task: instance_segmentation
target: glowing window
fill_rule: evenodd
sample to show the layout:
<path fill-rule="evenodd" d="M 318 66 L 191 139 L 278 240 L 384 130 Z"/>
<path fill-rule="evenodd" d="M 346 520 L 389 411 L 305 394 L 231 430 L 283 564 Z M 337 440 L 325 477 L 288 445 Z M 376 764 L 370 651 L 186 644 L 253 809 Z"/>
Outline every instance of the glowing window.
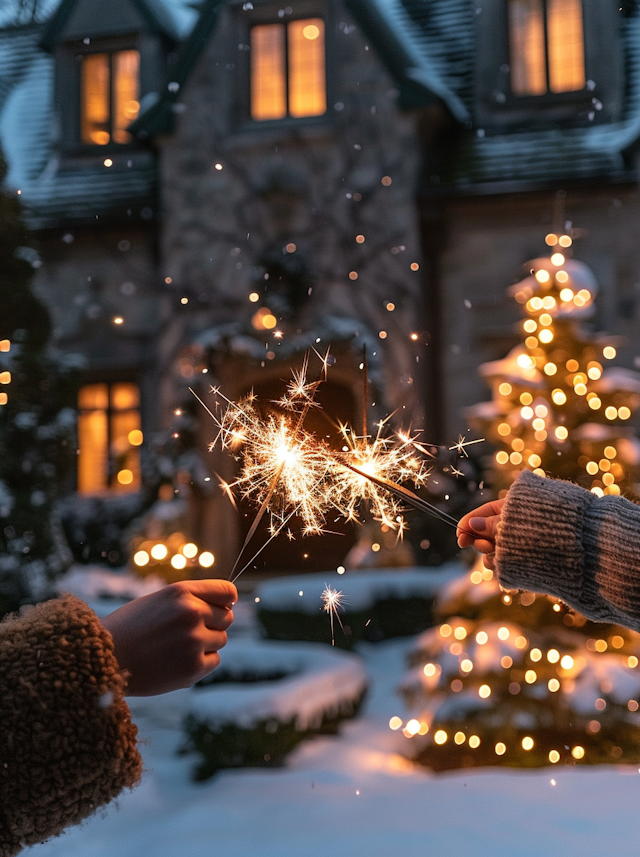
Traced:
<path fill-rule="evenodd" d="M 325 34 L 323 19 L 318 18 L 308 18 L 282 23 L 259 25 L 252 27 L 250 33 L 250 53 L 251 118 L 259 121 L 279 119 L 290 117 L 299 118 L 323 115 L 326 111 Z"/>
<path fill-rule="evenodd" d="M 89 54 L 82 57 L 81 64 L 81 111 L 80 122 L 81 139 L 83 143 L 93 145 L 106 145 L 110 143 L 125 144 L 131 140 L 126 128 L 139 114 L 139 52 L 135 50 L 124 50 L 114 52 Z"/>
<path fill-rule="evenodd" d="M 580 90 L 585 87 L 584 35 L 583 28 L 582 0 L 509 0 L 509 27 L 511 88 L 514 95 L 541 95 L 548 92 L 559 93 Z"/>
<path fill-rule="evenodd" d="M 79 392 L 78 403 L 78 470 L 77 474 L 78 492 L 84 495 L 89 495 L 107 492 L 126 493 L 139 490 L 141 482 L 139 449 L 142 442 L 142 433 L 140 427 L 139 394 L 137 385 L 130 383 L 96 383 L 82 387 Z"/>

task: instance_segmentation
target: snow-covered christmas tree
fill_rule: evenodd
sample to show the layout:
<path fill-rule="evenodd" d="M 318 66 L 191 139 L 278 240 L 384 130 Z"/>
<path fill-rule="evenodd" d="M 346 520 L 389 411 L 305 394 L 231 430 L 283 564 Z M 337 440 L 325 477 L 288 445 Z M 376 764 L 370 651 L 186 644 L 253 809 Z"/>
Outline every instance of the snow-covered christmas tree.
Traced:
<path fill-rule="evenodd" d="M 598 286 L 592 271 L 584 264 L 567 257 L 573 241 L 569 234 L 549 234 L 546 240 L 553 250 L 552 255 L 527 262 L 528 276 L 508 290 L 527 314 L 522 324 L 523 341 L 503 359 L 482 365 L 479 372 L 491 387 L 492 399 L 468 409 L 467 418 L 487 439 L 498 446 L 488 479 L 497 492 L 505 492 L 522 469 L 569 479 L 599 494 L 622 494 L 634 497 L 640 459 L 640 446 L 628 421 L 640 402 L 640 373 L 609 365 L 616 356 L 616 342 L 609 336 L 588 332 L 583 324 L 593 315 Z"/>
<path fill-rule="evenodd" d="M 617 626 L 594 624 L 551 598 L 526 592 L 502 593 L 491 572 L 478 563 L 474 570 L 440 594 L 439 625 L 419 637 L 410 656 L 410 670 L 401 687 L 408 711 L 390 721 L 391 728 L 402 729 L 412 744 L 409 753 L 416 760 L 435 769 L 493 765 L 532 767 L 559 763 L 590 764 L 640 761 L 640 635 Z M 538 258 L 527 264 L 528 276 L 509 290 L 527 314 L 522 324 L 523 341 L 503 359 L 479 367 L 491 387 L 493 400 L 474 406 L 467 417 L 497 447 L 487 477 L 496 494 L 503 494 L 522 469 L 572 480 L 597 494 L 634 494 L 640 446 L 628 422 L 640 399 L 640 374 L 607 365 L 617 355 L 613 339 L 586 331 L 584 324 L 593 314 L 597 283 L 588 266 L 567 258 L 572 236 L 552 234 L 545 240 L 554 249 L 550 258 Z"/>
<path fill-rule="evenodd" d="M 57 508 L 58 493 L 75 460 L 75 371 L 72 359 L 54 351 L 50 345 L 51 323 L 47 309 L 34 293 L 31 285 L 37 256 L 22 220 L 17 196 L 0 192 L 0 267 L 3 285 L 2 310 L 0 314 L 0 466 L 0 615 L 25 603 L 45 598 L 50 594 L 53 580 L 68 567 L 71 557 L 58 519 Z M 5 167 L 0 154 L 0 183 L 4 177 Z"/>

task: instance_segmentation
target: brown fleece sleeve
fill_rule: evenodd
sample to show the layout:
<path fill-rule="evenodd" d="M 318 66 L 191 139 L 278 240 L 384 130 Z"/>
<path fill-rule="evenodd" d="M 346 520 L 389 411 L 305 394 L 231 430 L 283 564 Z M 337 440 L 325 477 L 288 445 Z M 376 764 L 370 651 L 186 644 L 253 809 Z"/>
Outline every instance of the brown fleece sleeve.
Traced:
<path fill-rule="evenodd" d="M 118 794 L 125 787 L 134 786 L 141 776 L 141 760 L 135 745 L 137 731 L 123 697 L 125 682 L 114 655 L 111 637 L 85 603 L 69 595 L 27 609 L 0 624 L 0 857 L 11 857 L 25 847 L 60 833 L 65 827 L 81 821 Z"/>
<path fill-rule="evenodd" d="M 496 541 L 496 570 L 500 584 L 509 589 L 526 589 L 556 596 L 594 621 L 619 623 L 640 632 L 640 506 L 618 496 L 599 497 L 572 483 L 538 476 L 529 471 L 523 471 L 512 485 L 503 508 Z"/>

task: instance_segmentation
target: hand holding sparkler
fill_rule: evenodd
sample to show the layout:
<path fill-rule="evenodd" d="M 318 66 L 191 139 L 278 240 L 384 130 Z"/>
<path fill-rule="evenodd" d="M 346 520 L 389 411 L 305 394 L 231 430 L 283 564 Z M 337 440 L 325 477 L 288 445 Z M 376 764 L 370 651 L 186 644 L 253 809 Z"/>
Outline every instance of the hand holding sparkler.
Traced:
<path fill-rule="evenodd" d="M 495 542 L 502 509 L 506 499 L 498 499 L 484 504 L 461 518 L 458 527 L 458 544 L 461 548 L 472 547 L 482 554 L 484 565 L 488 568 L 493 569 L 495 560 Z"/>
<path fill-rule="evenodd" d="M 146 696 L 160 694 L 189 686 L 212 671 L 220 662 L 219 650 L 227 643 L 226 631 L 233 621 L 232 607 L 237 600 L 237 590 L 231 582 L 222 580 L 186 580 L 165 587 L 151 594 L 131 601 L 102 620 L 103 625 L 112 635 L 116 657 L 122 671 L 128 673 L 127 696 Z"/>

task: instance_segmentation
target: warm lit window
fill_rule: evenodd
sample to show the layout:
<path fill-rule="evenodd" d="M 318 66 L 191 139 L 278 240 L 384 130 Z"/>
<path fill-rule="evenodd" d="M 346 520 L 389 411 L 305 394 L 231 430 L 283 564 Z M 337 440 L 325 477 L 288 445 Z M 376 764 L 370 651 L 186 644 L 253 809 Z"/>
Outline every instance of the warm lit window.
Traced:
<path fill-rule="evenodd" d="M 270 120 L 291 117 L 297 118 L 323 115 L 326 111 L 325 37 L 323 20 L 318 17 L 287 22 L 253 26 L 250 33 L 251 63 L 251 118 L 257 120 Z"/>
<path fill-rule="evenodd" d="M 110 143 L 127 144 L 131 137 L 125 129 L 139 114 L 139 52 L 135 50 L 123 50 L 114 52 L 87 54 L 81 58 L 81 139 L 84 144 L 105 145 Z"/>
<path fill-rule="evenodd" d="M 557 93 L 580 90 L 585 87 L 584 39 L 582 8 L 582 0 L 509 0 L 509 23 L 511 90 L 516 95 L 541 95 L 548 92 Z"/>
<path fill-rule="evenodd" d="M 96 383 L 81 387 L 78 400 L 78 490 L 80 494 L 95 494 L 107 491 L 122 493 L 137 491 L 140 487 L 140 471 L 139 450 L 143 437 L 140 427 L 139 394 L 137 385 L 130 383 Z"/>

